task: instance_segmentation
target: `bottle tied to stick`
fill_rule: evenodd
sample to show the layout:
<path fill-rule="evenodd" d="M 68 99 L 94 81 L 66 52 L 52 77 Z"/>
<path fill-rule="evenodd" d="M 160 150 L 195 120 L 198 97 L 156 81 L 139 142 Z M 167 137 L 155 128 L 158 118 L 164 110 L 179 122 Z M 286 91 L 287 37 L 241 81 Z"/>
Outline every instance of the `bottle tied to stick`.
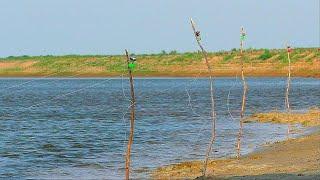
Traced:
<path fill-rule="evenodd" d="M 132 70 L 136 67 L 136 57 L 131 56 L 130 58 L 129 56 L 129 60 L 128 67 L 131 71 Z"/>

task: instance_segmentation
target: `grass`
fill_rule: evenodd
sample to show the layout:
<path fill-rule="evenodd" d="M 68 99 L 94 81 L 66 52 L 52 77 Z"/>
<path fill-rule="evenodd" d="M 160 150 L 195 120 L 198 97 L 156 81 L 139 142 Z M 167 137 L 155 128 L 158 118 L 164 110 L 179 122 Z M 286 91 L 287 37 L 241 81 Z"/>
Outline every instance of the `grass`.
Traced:
<path fill-rule="evenodd" d="M 234 55 L 233 54 L 229 54 L 223 57 L 223 62 L 226 63 L 230 61 L 234 58 Z"/>
<path fill-rule="evenodd" d="M 287 53 L 285 52 L 280 52 L 278 58 L 277 58 L 280 62 L 281 63 L 288 63 Z"/>
<path fill-rule="evenodd" d="M 68 73 L 59 73 L 59 76 L 63 76 L 66 74 L 77 74 L 83 70 L 87 76 L 108 76 L 121 75 L 126 67 L 126 64 L 124 55 L 76 55 L 54 56 L 50 55 L 44 56 L 25 56 L 11 56 L 4 58 L 0 58 L 0 76 L 6 76 L 9 74 L 15 76 L 41 76 L 45 73 L 64 72 Z M 180 53 L 176 51 L 164 52 L 156 54 L 144 54 L 136 55 L 138 65 L 135 71 L 139 74 L 144 74 L 149 76 L 156 75 L 173 75 L 182 76 L 187 74 L 190 76 L 199 74 L 199 71 L 205 67 L 202 55 L 197 52 L 190 52 Z M 280 68 L 287 64 L 286 50 L 282 49 L 274 49 L 270 50 L 262 49 L 248 49 L 243 55 L 245 64 L 250 65 L 253 69 L 248 75 L 256 76 L 281 75 L 285 76 L 286 72 Z M 233 76 L 237 73 L 240 61 L 240 53 L 236 48 L 231 51 L 208 52 L 208 57 L 210 61 L 215 69 L 216 76 Z M 293 75 L 306 76 L 312 76 L 316 77 L 320 76 L 319 71 L 319 61 L 320 51 L 316 48 L 299 48 L 294 50 L 292 57 L 292 63 L 307 62 L 304 67 L 307 71 L 293 71 Z M 268 63 L 267 59 L 272 59 L 272 66 L 263 63 Z M 224 69 L 219 71 L 219 68 Z M 303 75 L 307 72 L 307 75 Z"/>
<path fill-rule="evenodd" d="M 262 53 L 259 57 L 259 59 L 264 60 L 271 58 L 272 56 L 270 52 L 270 50 L 266 49 L 265 48 L 263 55 Z"/>
<path fill-rule="evenodd" d="M 21 72 L 22 70 L 22 68 L 18 67 L 11 67 L 13 68 L 2 69 L 1 68 L 0 73 L 10 73 Z"/>

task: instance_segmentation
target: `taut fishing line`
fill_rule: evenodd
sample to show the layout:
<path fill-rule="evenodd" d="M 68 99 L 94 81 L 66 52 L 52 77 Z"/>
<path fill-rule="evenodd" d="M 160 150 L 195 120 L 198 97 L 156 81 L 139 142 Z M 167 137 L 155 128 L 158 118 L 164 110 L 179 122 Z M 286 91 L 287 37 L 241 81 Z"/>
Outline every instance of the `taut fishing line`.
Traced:
<path fill-rule="evenodd" d="M 56 99 L 60 99 L 59 98 L 67 96 L 80 92 L 89 88 L 91 88 L 99 85 L 110 81 L 111 80 L 113 79 L 111 78 L 103 80 L 103 82 L 96 83 L 92 85 L 84 87 L 80 89 L 73 91 L 63 94 L 56 96 L 52 98 L 48 101 L 44 101 L 30 106 L 23 109 L 25 110 L 32 109 L 34 107 L 36 107 L 42 104 L 44 104 Z M 129 105 L 128 109 L 130 107 Z M 1 118 L 4 116 L 0 117 Z M 115 175 L 115 172 L 114 173 Z"/>
<path fill-rule="evenodd" d="M 48 101 L 43 101 L 39 103 L 34 104 L 30 106 L 23 108 L 24 110 L 33 109 L 31 108 L 36 107 L 38 106 L 49 102 L 53 100 L 59 99 L 59 98 L 74 94 L 75 93 L 83 91 L 83 90 L 97 86 L 101 84 L 109 81 L 113 79 L 111 78 L 103 80 L 103 82 L 96 83 L 92 85 L 84 87 L 80 89 L 76 90 L 63 94 L 56 96 L 55 95 L 52 99 L 51 97 Z M 3 117 L 2 115 L 1 119 Z"/>
<path fill-rule="evenodd" d="M 238 79 L 238 75 L 236 73 L 235 81 L 229 89 L 228 91 L 227 102 L 227 108 L 229 115 L 232 120 L 236 120 L 235 119 L 232 114 L 230 110 L 230 97 L 231 91 L 234 87 Z"/>
<path fill-rule="evenodd" d="M 188 104 L 193 114 L 197 116 L 198 117 L 203 118 L 205 118 L 203 119 L 208 118 L 206 117 L 202 115 L 201 115 L 194 110 L 193 106 L 191 100 L 192 102 L 191 96 L 187 87 L 186 85 L 185 88 L 188 98 Z M 198 137 L 195 139 L 199 139 L 200 134 L 203 130 L 205 128 L 206 124 L 204 121 L 203 124 L 199 130 L 199 132 L 198 132 L 196 137 Z M 202 72 L 202 70 L 200 70 L 199 74 L 195 77 L 193 78 L 192 83 L 196 82 L 197 81 L 199 80 L 196 78 L 200 78 L 199 77 Z"/>
<path fill-rule="evenodd" d="M 79 92 L 83 91 L 83 90 L 97 86 L 105 82 L 98 82 L 100 83 L 96 83 L 92 85 L 86 87 L 73 91 L 71 91 L 71 92 L 56 96 L 55 97 L 50 99 L 51 100 L 59 99 L 59 98 L 63 97 Z M 43 104 L 47 102 L 50 102 L 49 101 L 43 102 L 42 102 L 28 107 L 24 109 L 27 109 L 38 106 L 38 105 Z M 105 79 L 104 81 L 108 81 L 112 80 L 110 77 L 109 79 Z"/>
<path fill-rule="evenodd" d="M 57 72 L 44 76 L 35 78 L 31 80 L 15 85 L 13 85 L 13 86 L 2 89 L 3 90 L 8 90 L 10 89 L 19 87 L 23 85 L 31 83 L 38 80 L 45 79 L 47 78 L 55 75 L 60 73 L 62 72 Z M 71 76 L 68 76 L 68 78 L 72 78 L 86 73 L 85 71 L 84 73 L 82 72 L 80 73 L 78 73 Z M 78 67 L 77 67 L 76 71 L 79 70 L 86 65 L 88 65 L 88 63 L 86 63 L 82 65 Z M 59 80 L 59 78 L 56 79 Z M 55 81 L 57 80 L 52 80 Z M 50 83 L 53 81 L 49 82 Z M 45 84 L 47 84 L 46 82 Z"/>
<path fill-rule="evenodd" d="M 46 76 L 38 77 L 34 79 L 24 82 L 20 84 L 16 85 L 6 88 L 2 89 L 4 90 L 8 90 L 14 88 L 19 87 L 23 85 L 28 84 L 32 82 L 40 79 L 44 79 L 52 76 L 61 72 L 55 72 L 57 73 L 53 73 Z"/>

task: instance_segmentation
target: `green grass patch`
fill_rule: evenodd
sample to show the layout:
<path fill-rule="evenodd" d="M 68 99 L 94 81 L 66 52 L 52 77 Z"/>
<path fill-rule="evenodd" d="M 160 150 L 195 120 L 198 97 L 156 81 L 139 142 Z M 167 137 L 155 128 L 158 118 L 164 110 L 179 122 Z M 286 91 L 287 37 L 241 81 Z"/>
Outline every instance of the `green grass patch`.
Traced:
<path fill-rule="evenodd" d="M 285 64 L 283 63 L 288 63 L 287 54 L 286 52 L 281 52 L 278 57 L 277 59 L 280 63 Z"/>
<path fill-rule="evenodd" d="M 234 56 L 234 54 L 228 54 L 229 55 L 225 55 L 223 58 L 223 63 L 226 63 L 232 60 L 233 60 Z"/>
<path fill-rule="evenodd" d="M 23 71 L 23 69 L 19 67 L 15 67 L 11 68 L 5 68 L 0 70 L 1 73 L 14 73 Z"/>
<path fill-rule="evenodd" d="M 190 64 L 194 61 L 200 61 L 202 59 L 202 55 L 198 53 L 183 53 L 185 54 L 181 54 L 172 56 L 172 59 L 168 59 L 166 62 L 169 64 L 179 64 L 183 65 Z"/>
<path fill-rule="evenodd" d="M 268 59 L 272 57 L 272 53 L 271 55 L 270 50 L 266 49 L 265 49 L 263 53 L 263 55 L 262 53 L 259 57 L 260 60 L 264 60 Z"/>

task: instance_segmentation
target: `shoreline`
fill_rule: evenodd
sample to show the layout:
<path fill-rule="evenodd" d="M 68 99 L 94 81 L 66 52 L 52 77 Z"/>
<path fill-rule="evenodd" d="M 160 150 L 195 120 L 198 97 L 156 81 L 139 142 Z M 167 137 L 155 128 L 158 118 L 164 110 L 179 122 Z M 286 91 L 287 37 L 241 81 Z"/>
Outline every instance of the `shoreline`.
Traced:
<path fill-rule="evenodd" d="M 285 178 L 289 179 L 306 178 L 320 178 L 320 126 L 312 126 L 310 132 L 296 138 L 292 138 L 282 141 L 262 146 L 253 152 L 243 156 L 239 160 L 234 157 L 232 158 L 222 158 L 210 161 L 208 165 L 208 175 L 207 179 L 221 178 L 222 179 L 254 179 L 258 178 L 265 179 L 280 179 Z M 197 160 L 193 161 L 189 161 L 160 167 L 151 173 L 151 177 L 155 179 L 203 179 L 201 172 L 202 164 L 202 160 Z"/>
<path fill-rule="evenodd" d="M 213 178 L 231 179 L 244 178 L 266 178 L 273 179 L 290 177 L 293 178 L 303 176 L 310 176 L 320 178 L 320 143 L 314 143 L 316 142 L 320 142 L 320 127 L 319 125 L 313 133 L 297 138 L 274 143 L 264 146 L 253 152 L 243 156 L 238 160 L 235 158 L 223 158 L 210 161 L 208 165 L 208 179 Z M 197 160 L 164 166 L 157 169 L 152 173 L 151 177 L 155 179 L 192 179 L 201 178 L 202 161 Z M 311 145 L 314 148 L 310 148 Z"/>
<path fill-rule="evenodd" d="M 127 74 L 127 69 L 124 55 L 66 55 L 64 56 L 12 56 L 5 58 L 0 58 L 0 77 L 40 77 L 44 76 L 59 77 L 110 77 L 119 76 Z M 204 62 L 202 55 L 197 52 L 190 52 L 178 53 L 177 52 L 170 54 L 141 54 L 136 55 L 137 58 L 136 67 L 133 71 L 135 77 L 207 77 L 210 75 Z M 287 77 L 287 72 L 288 64 L 286 51 L 283 49 L 252 49 L 244 52 L 243 57 L 244 62 L 245 76 L 250 77 Z M 312 48 L 297 48 L 292 52 L 291 63 L 292 75 L 296 77 L 311 77 L 320 78 L 320 50 L 317 46 Z M 241 75 L 241 59 L 240 52 L 236 50 L 217 52 L 208 52 L 208 62 L 214 67 L 212 75 L 218 77 L 233 77 Z"/>
<path fill-rule="evenodd" d="M 115 78 L 113 79 L 121 78 L 122 75 L 107 75 L 103 76 L 97 75 L 92 75 L 84 76 L 86 75 L 81 75 L 71 76 L 73 75 L 67 76 L 52 76 L 44 74 L 42 75 L 10 75 L 6 76 L 0 75 L 0 79 L 61 79 L 96 79 Z M 135 78 L 139 79 L 149 79 L 147 78 L 154 79 L 177 79 L 192 78 L 205 79 L 209 77 L 210 76 L 204 75 L 200 75 L 195 76 L 189 75 L 154 75 L 150 74 L 152 75 L 136 75 Z M 247 76 L 246 74 L 246 78 L 285 78 L 288 76 L 284 75 L 263 75 L 265 74 L 257 75 L 252 75 L 248 74 Z M 237 77 L 233 75 L 215 75 L 215 78 L 230 78 L 234 79 Z M 320 79 L 320 76 L 305 76 L 301 75 L 303 76 L 292 76 L 292 78 L 309 78 Z M 123 73 L 123 77 L 127 77 L 127 75 Z"/>

